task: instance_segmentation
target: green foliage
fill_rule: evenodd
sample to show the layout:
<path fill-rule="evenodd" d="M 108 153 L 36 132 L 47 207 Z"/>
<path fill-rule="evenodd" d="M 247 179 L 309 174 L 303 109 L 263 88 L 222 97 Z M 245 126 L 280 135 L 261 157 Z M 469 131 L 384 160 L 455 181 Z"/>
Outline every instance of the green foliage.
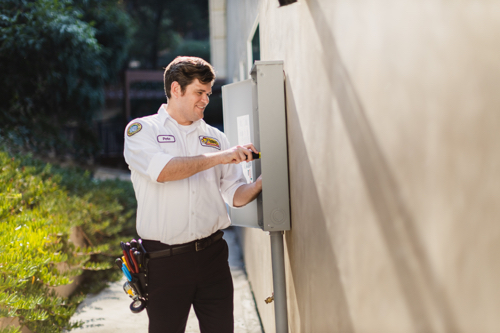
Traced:
<path fill-rule="evenodd" d="M 0 151 L 0 245 L 0 317 L 18 317 L 21 324 L 38 333 L 59 332 L 77 327 L 69 321 L 82 297 L 78 295 L 67 299 L 57 296 L 53 288 L 71 283 L 71 277 L 85 272 L 86 285 L 93 285 L 97 280 L 104 281 L 117 276 L 115 270 L 110 270 L 114 258 L 120 253 L 119 240 L 133 235 L 135 203 L 131 184 L 127 182 L 113 181 L 98 182 L 92 179 L 90 173 L 75 168 L 66 169 L 45 164 L 30 157 L 12 156 Z M 69 241 L 69 235 L 75 227 L 84 233 L 88 247 L 79 248 Z"/>
<path fill-rule="evenodd" d="M 0 333 L 21 333 L 21 331 L 19 327 L 14 327 L 10 326 L 2 329 L 0 327 Z"/>
<path fill-rule="evenodd" d="M 113 82 L 117 80 L 119 72 L 123 67 L 128 56 L 128 50 L 132 41 L 131 39 L 134 31 L 131 19 L 123 7 L 121 1 L 117 0 L 73 0 L 74 6 L 78 8 L 83 14 L 80 19 L 86 22 L 95 29 L 95 37 L 98 43 L 101 47 L 101 51 L 100 55 L 106 71 L 106 82 Z"/>
<path fill-rule="evenodd" d="M 51 152 L 61 156 L 68 154 L 83 158 L 93 155 L 97 148 L 97 142 L 91 128 L 92 115 L 104 104 L 104 84 L 115 78 L 125 59 L 128 45 L 127 40 L 132 31 L 129 27 L 127 14 L 119 6 L 117 0 L 98 1 L 46 0 L 1 0 L 0 5 L 0 71 L 2 75 L 0 82 L 2 97 L 0 101 L 0 133 L 12 143 L 39 153 Z"/>
<path fill-rule="evenodd" d="M 165 62 L 179 55 L 192 55 L 199 56 L 209 61 L 208 39 L 209 35 L 208 20 L 208 1 L 188 0 L 126 0 L 128 11 L 135 23 L 136 28 L 133 40 L 133 45 L 130 50 L 130 58 L 140 62 L 142 68 L 162 69 L 171 61 Z M 199 41 L 203 41 L 204 45 L 201 50 L 206 49 L 200 52 Z M 194 50 L 191 41 L 196 44 Z M 186 53 L 192 51 L 195 53 Z"/>
<path fill-rule="evenodd" d="M 203 41 L 195 40 L 182 40 L 173 51 L 164 52 L 157 62 L 163 67 L 165 67 L 173 60 L 179 55 L 186 55 L 199 57 L 206 60 L 206 61 L 210 61 L 210 44 L 208 40 Z"/>

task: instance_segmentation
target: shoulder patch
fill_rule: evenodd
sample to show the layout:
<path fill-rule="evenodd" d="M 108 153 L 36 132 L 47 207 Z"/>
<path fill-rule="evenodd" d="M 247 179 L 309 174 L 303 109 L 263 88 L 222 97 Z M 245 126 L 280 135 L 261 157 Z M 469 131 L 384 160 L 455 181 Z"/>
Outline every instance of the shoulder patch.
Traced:
<path fill-rule="evenodd" d="M 200 142 L 202 146 L 215 148 L 219 150 L 221 150 L 220 144 L 218 140 L 214 138 L 206 136 L 199 136 Z"/>
<path fill-rule="evenodd" d="M 138 122 L 135 122 L 130 125 L 127 131 L 127 134 L 129 137 L 139 132 L 142 128 L 142 124 Z"/>

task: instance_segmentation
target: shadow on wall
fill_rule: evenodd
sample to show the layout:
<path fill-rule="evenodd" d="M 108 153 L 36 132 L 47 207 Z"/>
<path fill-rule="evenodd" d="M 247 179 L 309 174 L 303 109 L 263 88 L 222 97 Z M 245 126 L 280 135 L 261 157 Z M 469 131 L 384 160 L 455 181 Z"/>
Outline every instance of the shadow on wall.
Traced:
<path fill-rule="evenodd" d="M 336 257 L 326 227 L 326 220 L 320 202 L 309 159 L 305 158 L 303 153 L 307 152 L 304 139 L 295 105 L 292 89 L 286 80 L 287 119 L 289 133 L 295 133 L 289 136 L 288 147 L 295 147 L 289 153 L 289 167 L 290 175 L 296 175 L 290 186 L 292 215 L 295 220 L 306 222 L 294 224 L 291 230 L 285 233 L 288 255 L 291 263 L 295 263 L 291 268 L 292 276 L 288 278 L 288 284 L 292 284 L 295 291 L 296 304 L 290 308 L 291 312 L 297 309 L 298 313 L 289 313 L 289 319 L 300 321 L 294 325 L 300 327 L 300 332 L 325 332 L 336 332 L 349 333 L 354 332 L 344 288 L 341 281 Z M 303 204 L 304 194 L 307 194 L 307 204 Z M 307 267 L 303 267 L 303 263 L 308 263 Z"/>
<path fill-rule="evenodd" d="M 361 170 L 372 204 L 377 215 L 377 221 L 392 259 L 414 326 L 418 332 L 433 332 L 437 322 L 445 332 L 458 332 L 449 303 L 439 282 L 433 274 L 431 265 L 415 229 L 415 223 L 403 201 L 397 184 L 378 144 L 353 85 L 340 57 L 332 31 L 328 25 L 328 21 L 317 0 L 308 0 L 307 5 L 315 24 L 316 32 L 323 45 L 329 45 L 322 57 L 322 61 L 329 80 L 330 89 L 335 94 L 342 118 Z M 294 174 L 306 174 L 298 182 L 305 182 L 305 178 L 312 180 L 310 167 L 306 170 L 294 170 Z M 326 233 L 318 233 L 317 237 L 325 237 Z M 314 210 L 321 210 L 318 203 Z M 336 266 L 333 260 L 329 265 Z M 303 141 L 294 143 L 303 145 Z M 286 89 L 289 94 L 291 89 Z"/>

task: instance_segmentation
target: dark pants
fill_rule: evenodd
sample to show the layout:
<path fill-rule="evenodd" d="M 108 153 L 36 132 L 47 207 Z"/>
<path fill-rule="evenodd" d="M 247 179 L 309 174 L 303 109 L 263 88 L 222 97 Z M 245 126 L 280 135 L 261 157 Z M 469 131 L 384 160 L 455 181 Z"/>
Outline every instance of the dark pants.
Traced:
<path fill-rule="evenodd" d="M 149 319 L 149 333 L 181 333 L 185 331 L 187 321 L 191 305 L 192 305 L 198 318 L 201 333 L 220 333 L 233 332 L 233 288 L 232 279 L 228 263 L 228 247 L 225 239 L 221 239 L 208 247 L 198 252 L 194 251 L 166 257 L 151 259 L 148 265 L 148 290 L 149 298 L 147 308 Z M 163 250 L 170 247 L 159 242 L 143 240 L 144 244 L 148 252 Z"/>

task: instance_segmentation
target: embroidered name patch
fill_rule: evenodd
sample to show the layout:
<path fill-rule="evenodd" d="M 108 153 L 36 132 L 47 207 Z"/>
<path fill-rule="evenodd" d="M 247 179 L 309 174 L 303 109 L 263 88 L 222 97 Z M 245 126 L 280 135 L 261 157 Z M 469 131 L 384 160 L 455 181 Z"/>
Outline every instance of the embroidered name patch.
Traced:
<path fill-rule="evenodd" d="M 137 133 L 142 129 L 142 125 L 140 123 L 136 122 L 132 124 L 128 127 L 127 134 L 129 137 Z"/>
<path fill-rule="evenodd" d="M 200 136 L 199 138 L 202 146 L 215 148 L 220 150 L 220 144 L 218 140 L 217 139 L 205 136 Z"/>
<path fill-rule="evenodd" d="M 161 135 L 157 136 L 158 143 L 172 143 L 176 141 L 174 136 L 172 135 Z"/>

